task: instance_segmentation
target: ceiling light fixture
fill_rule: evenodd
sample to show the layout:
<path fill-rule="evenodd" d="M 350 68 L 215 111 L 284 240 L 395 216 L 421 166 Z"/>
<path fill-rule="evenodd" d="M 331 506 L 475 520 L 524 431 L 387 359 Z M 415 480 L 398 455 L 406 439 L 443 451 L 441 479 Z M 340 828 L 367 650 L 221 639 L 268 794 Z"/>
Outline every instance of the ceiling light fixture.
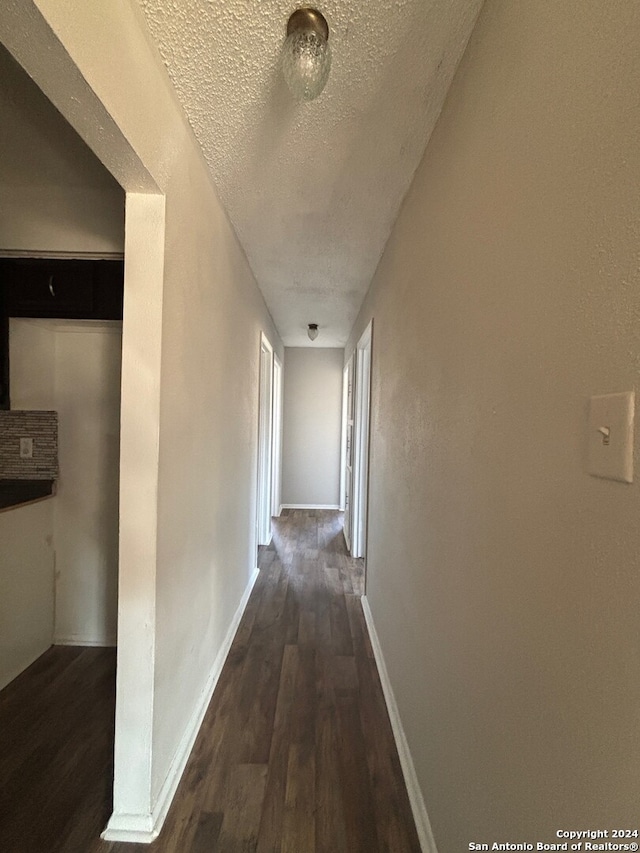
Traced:
<path fill-rule="evenodd" d="M 283 48 L 283 73 L 288 86 L 295 97 L 302 100 L 308 101 L 318 97 L 326 85 L 331 65 L 331 54 L 328 42 L 329 28 L 325 17 L 317 9 L 304 7 L 294 11 L 288 20 L 287 35 Z"/>
<path fill-rule="evenodd" d="M 318 324 L 314 323 L 310 323 L 308 326 L 308 336 L 311 341 L 313 341 L 317 338 L 318 334 Z"/>

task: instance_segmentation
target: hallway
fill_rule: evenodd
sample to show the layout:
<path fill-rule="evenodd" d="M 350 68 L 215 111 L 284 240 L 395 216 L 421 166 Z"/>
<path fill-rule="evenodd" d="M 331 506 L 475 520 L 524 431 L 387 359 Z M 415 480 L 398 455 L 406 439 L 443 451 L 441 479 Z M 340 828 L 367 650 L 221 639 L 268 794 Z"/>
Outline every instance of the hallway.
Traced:
<path fill-rule="evenodd" d="M 26 0 L 0 4 L 0 257 L 23 268 L 22 288 L 0 280 L 0 402 L 13 411 L 58 412 L 60 492 L 0 514 L 0 686 L 0 826 L 0 853 L 22 853 L 27 836 L 47 839 L 36 853 L 132 853 L 138 851 L 417 849 L 363 617 L 371 631 L 421 844 L 433 853 L 455 853 L 503 838 L 552 845 L 560 827 L 636 827 L 640 797 L 640 203 L 640 3 L 619 1 L 469 0 L 362 4 L 329 0 L 317 9 L 329 28 L 332 69 L 321 97 L 307 104 L 290 92 L 282 69 L 292 6 L 257 0 L 117 0 Z M 125 260 L 119 388 L 103 408 L 95 384 L 57 383 L 59 358 L 80 374 L 98 367 L 100 344 L 86 360 L 74 351 L 80 328 L 100 307 L 101 280 L 31 278 L 38 266 Z M 351 511 L 366 494 L 366 597 L 359 603 L 334 516 L 282 516 L 228 664 L 221 672 L 256 577 L 257 547 L 269 541 L 269 517 L 283 508 L 350 509 L 345 529 L 356 556 L 360 529 Z M 104 480 L 117 480 L 117 519 L 108 550 L 118 568 L 117 602 L 91 523 L 73 553 L 81 570 L 67 571 L 64 515 L 103 513 Z M 358 364 L 371 327 L 368 431 L 357 424 Z M 30 434 L 9 441 L 5 473 L 36 474 Z M 118 623 L 117 710 L 113 718 L 113 650 L 85 646 L 112 644 Z M 63 345 L 50 329 L 50 315 L 70 328 Z M 108 687 L 99 721 L 90 692 Z M 73 471 L 87 484 L 67 501 Z M 369 463 L 369 486 L 359 489 L 364 461 Z M 67 657 L 58 644 L 86 644 Z M 332 393 L 317 393 L 330 375 Z"/>
<path fill-rule="evenodd" d="M 85 815 L 77 800 L 73 819 L 60 822 L 64 833 L 46 853 L 160 853 L 235 853 L 241 851 L 296 853 L 376 853 L 412 853 L 420 850 L 359 599 L 364 583 L 362 562 L 347 557 L 342 534 L 342 514 L 331 511 L 286 510 L 274 523 L 274 537 L 270 547 L 261 549 L 261 570 L 160 838 L 151 845 L 107 843 L 90 834 L 80 837 L 83 826 L 95 832 L 95 815 Z M 48 714 L 54 720 L 66 719 L 68 694 L 60 690 L 52 693 Z M 94 711 L 95 740 L 104 736 L 104 720 Z M 45 853 L 41 848 L 17 845 L 11 853 Z M 73 733 L 74 755 L 89 739 L 84 725 L 81 744 Z M 46 781 L 48 790 L 61 790 L 61 780 L 52 775 Z M 107 786 L 103 786 L 104 808 L 96 811 L 106 817 L 109 809 Z M 64 744 L 49 743 L 43 753 L 64 751 Z M 63 737 L 70 737 L 69 727 L 57 727 Z M 92 771 L 99 768 L 85 751 Z M 73 806 L 65 800 L 66 818 Z M 82 776 L 82 767 L 74 768 L 74 776 Z"/>
<path fill-rule="evenodd" d="M 138 847 L 151 853 L 276 853 L 360 853 L 420 851 L 358 596 L 364 591 L 362 562 L 348 558 L 342 534 L 342 514 L 334 511 L 285 510 L 275 522 L 271 547 L 260 549 L 260 573 L 160 838 L 148 847 Z M 91 853 L 130 853 L 139 846 L 99 842 Z"/>

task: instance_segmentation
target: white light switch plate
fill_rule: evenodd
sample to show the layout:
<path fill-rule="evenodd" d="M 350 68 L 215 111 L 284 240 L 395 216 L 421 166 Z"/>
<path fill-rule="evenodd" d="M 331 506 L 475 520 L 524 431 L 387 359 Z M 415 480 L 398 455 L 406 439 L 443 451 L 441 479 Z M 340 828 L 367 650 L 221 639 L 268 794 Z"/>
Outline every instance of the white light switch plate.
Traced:
<path fill-rule="evenodd" d="M 588 448 L 588 473 L 595 476 L 629 483 L 633 483 L 633 456 L 635 395 L 632 391 L 591 397 L 590 402 Z"/>
<path fill-rule="evenodd" d="M 33 458 L 33 439 L 29 437 L 20 438 L 20 459 L 29 459 Z"/>

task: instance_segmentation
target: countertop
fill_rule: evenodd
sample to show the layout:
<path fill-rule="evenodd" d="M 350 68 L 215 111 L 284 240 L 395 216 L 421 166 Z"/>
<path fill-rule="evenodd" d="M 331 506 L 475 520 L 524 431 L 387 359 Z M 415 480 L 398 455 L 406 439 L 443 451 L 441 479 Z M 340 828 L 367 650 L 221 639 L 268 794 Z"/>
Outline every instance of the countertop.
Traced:
<path fill-rule="evenodd" d="M 21 505 L 50 496 L 54 495 L 54 480 L 33 480 L 0 479 L 0 510 L 6 509 Z"/>

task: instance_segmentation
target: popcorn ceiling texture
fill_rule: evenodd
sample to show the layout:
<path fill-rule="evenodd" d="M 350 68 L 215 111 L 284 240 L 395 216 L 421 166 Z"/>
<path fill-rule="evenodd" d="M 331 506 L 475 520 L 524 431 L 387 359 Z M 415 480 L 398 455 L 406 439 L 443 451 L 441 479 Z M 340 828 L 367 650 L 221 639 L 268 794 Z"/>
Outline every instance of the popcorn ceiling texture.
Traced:
<path fill-rule="evenodd" d="M 58 479 L 58 427 L 57 412 L 53 411 L 0 411 L 0 479 L 36 479 Z M 33 441 L 33 456 L 29 459 L 20 459 L 20 441 L 21 437 L 31 437 Z"/>
<path fill-rule="evenodd" d="M 308 345 L 307 322 L 318 322 L 321 331 L 315 346 L 344 346 L 403 199 L 419 163 L 483 0 L 402 0 L 361 3 L 327 0 L 319 5 L 329 24 L 333 64 L 327 87 L 315 102 L 295 103 L 282 77 L 279 58 L 287 21 L 296 4 L 274 0 L 139 0 L 183 107 L 201 145 L 219 191 L 286 346 Z"/>

